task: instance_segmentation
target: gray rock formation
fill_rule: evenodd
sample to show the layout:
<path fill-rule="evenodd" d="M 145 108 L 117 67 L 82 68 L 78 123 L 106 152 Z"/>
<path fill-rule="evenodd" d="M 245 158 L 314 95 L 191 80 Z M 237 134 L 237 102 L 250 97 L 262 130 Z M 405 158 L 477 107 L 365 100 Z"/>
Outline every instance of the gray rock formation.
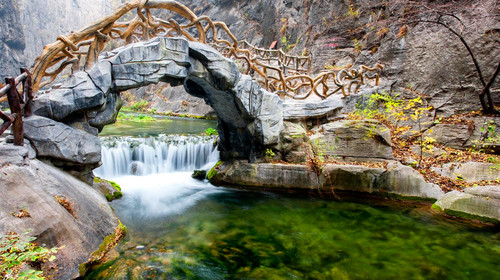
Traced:
<path fill-rule="evenodd" d="M 426 182 L 422 175 L 419 172 L 408 166 L 403 165 L 398 162 L 390 162 L 387 167 L 387 171 L 380 176 L 377 180 L 377 184 L 382 191 L 386 191 L 390 193 L 399 193 L 411 197 L 419 197 L 429 199 L 439 199 L 445 194 L 438 185 Z"/>
<path fill-rule="evenodd" d="M 24 146 L 15 146 L 10 143 L 0 143 L 0 168 L 10 164 L 19 165 L 24 165 L 28 163 L 29 159 L 33 159 L 36 157 L 36 153 L 30 145 L 29 141 L 25 139 Z"/>
<path fill-rule="evenodd" d="M 468 182 L 479 182 L 485 180 L 500 180 L 500 164 L 485 163 L 479 162 L 468 162 L 464 163 L 449 163 L 445 164 L 440 168 L 435 168 L 436 172 L 443 176 L 451 178 L 459 178 Z"/>
<path fill-rule="evenodd" d="M 389 129 L 378 121 L 370 120 L 356 121 L 358 120 L 342 120 L 325 124 L 319 127 L 318 133 L 310 137 L 312 143 L 316 145 L 321 152 L 333 158 L 339 158 L 340 160 L 361 161 L 371 161 L 393 159 Z"/>
<path fill-rule="evenodd" d="M 207 117 L 215 117 L 215 112 L 210 106 L 206 104 L 202 98 L 195 97 L 195 96 L 188 94 L 183 86 L 178 86 L 174 87 L 164 83 L 159 83 L 159 84 L 141 88 L 136 90 L 131 96 L 136 96 L 134 100 L 146 100 L 152 104 L 152 108 L 156 109 L 157 112 L 162 113 L 167 113 L 186 114 Z"/>
<path fill-rule="evenodd" d="M 287 162 L 294 163 L 304 163 L 307 158 L 307 150 L 308 146 L 305 144 L 308 142 L 308 138 L 306 130 L 303 124 L 294 122 L 285 121 L 283 129 L 280 136 L 280 142 L 277 147 L 277 149 L 281 154 L 282 159 Z"/>
<path fill-rule="evenodd" d="M 74 164 L 91 165 L 97 166 L 101 158 L 101 148 L 99 138 L 50 119 L 37 116 L 34 116 L 24 119 L 25 136 L 34 146 L 39 157 L 46 157 L 69 162 Z"/>
<path fill-rule="evenodd" d="M 469 120 L 469 124 L 437 124 L 429 130 L 424 133 L 424 137 L 430 137 L 434 138 L 436 143 L 450 147 L 460 149 L 469 149 L 480 150 L 489 153 L 500 154 L 500 130 L 500 118 L 481 116 L 475 116 L 477 117 L 466 118 Z"/>
<path fill-rule="evenodd" d="M 25 155 L 25 160 L 21 162 L 14 160 L 9 164 L 0 167 L 0 189 L 2 194 L 0 198 L 0 235 L 12 231 L 20 234 L 30 229 L 29 235 L 35 237 L 38 244 L 51 248 L 64 246 L 59 252 L 55 261 L 58 269 L 54 274 L 54 279 L 73 279 L 79 276 L 78 265 L 87 261 L 91 253 L 97 250 L 102 243 L 105 237 L 113 233 L 118 225 L 118 220 L 104 197 L 89 186 L 56 168 L 37 160 L 28 160 Z M 55 196 L 61 198 L 70 203 L 71 209 L 67 210 L 56 200 Z M 29 217 L 21 218 L 10 215 L 24 209 L 29 213 Z M 11 148 L 12 144 L 0 145 L 0 152 L 6 147 Z M 25 154 L 27 147 L 17 149 L 24 149 Z"/>
<path fill-rule="evenodd" d="M 284 120 L 301 120 L 311 118 L 318 118 L 327 117 L 333 115 L 338 111 L 344 107 L 344 103 L 341 95 L 336 95 L 330 97 L 327 99 L 319 101 L 312 101 L 307 102 L 298 100 L 288 100 L 284 102 Z"/>
<path fill-rule="evenodd" d="M 468 219 L 474 219 L 487 222 L 500 223 L 500 186 L 496 185 L 494 186 L 484 186 L 471 188 L 467 189 L 463 192 L 455 191 L 450 192 L 440 199 L 433 205 L 433 209 L 444 212 L 447 214 Z"/>
<path fill-rule="evenodd" d="M 100 165 L 101 155 L 101 148 L 99 138 L 95 136 L 78 129 L 73 128 L 62 123 L 46 118 L 38 116 L 33 116 L 24 119 L 24 128 L 25 138 L 29 139 L 35 150 L 38 158 L 42 158 L 50 160 L 53 164 L 66 169 L 74 171 L 75 176 L 91 184 L 93 179 L 92 170 Z"/>
<path fill-rule="evenodd" d="M 239 161 L 223 162 L 210 171 L 207 176 L 212 184 L 220 186 L 235 186 L 265 188 L 284 190 L 288 189 L 329 191 L 336 190 L 348 191 L 399 197 L 409 199 L 430 200 L 434 201 L 444 196 L 444 192 L 437 185 L 426 183 L 424 179 L 419 173 L 412 169 L 395 162 L 390 163 L 387 170 L 382 168 L 373 168 L 356 165 L 342 165 L 326 164 L 323 169 L 324 171 L 320 176 L 316 176 L 306 165 L 297 165 L 257 163 L 250 163 Z"/>

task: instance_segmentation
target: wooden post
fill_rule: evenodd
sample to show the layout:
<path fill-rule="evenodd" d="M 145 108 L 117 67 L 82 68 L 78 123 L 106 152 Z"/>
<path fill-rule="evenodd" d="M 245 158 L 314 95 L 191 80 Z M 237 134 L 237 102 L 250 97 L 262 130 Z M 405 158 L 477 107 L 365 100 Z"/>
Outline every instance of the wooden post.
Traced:
<path fill-rule="evenodd" d="M 5 115 L 1 110 L 0 112 L 0 120 L 1 118 L 4 122 L 0 127 L 0 135 L 2 135 L 6 129 L 8 129 L 12 123 L 12 119 L 9 116 Z"/>
<path fill-rule="evenodd" d="M 32 89 L 32 78 L 31 74 L 28 69 L 24 68 L 21 68 L 21 72 L 27 74 L 26 78 L 23 82 L 23 88 L 25 101 L 24 114 L 27 118 L 28 117 L 32 115 L 33 107 L 33 101 L 34 97 Z"/>
<path fill-rule="evenodd" d="M 20 104 L 19 95 L 17 91 L 15 79 L 13 78 L 6 78 L 6 83 L 10 85 L 11 87 L 7 94 L 9 104 L 10 108 L 12 114 L 16 114 L 16 117 L 14 121 L 12 130 L 14 135 L 14 145 L 19 146 L 24 146 L 24 135 L 22 119 L 21 105 Z"/>

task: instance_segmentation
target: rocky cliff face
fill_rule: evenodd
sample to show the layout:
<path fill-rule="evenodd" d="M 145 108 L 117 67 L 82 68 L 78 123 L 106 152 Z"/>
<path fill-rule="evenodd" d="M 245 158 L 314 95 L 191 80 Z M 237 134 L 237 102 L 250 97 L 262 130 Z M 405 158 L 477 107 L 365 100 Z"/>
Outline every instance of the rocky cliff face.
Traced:
<path fill-rule="evenodd" d="M 0 0 L 0 30 L 2 31 L 0 35 L 0 78 L 2 82 L 6 76 L 15 76 L 19 74 L 19 66 L 25 66 L 30 67 L 41 52 L 44 46 L 55 41 L 59 35 L 65 35 L 82 28 L 94 21 L 112 12 L 113 8 L 121 4 L 121 0 L 106 1 L 92 0 Z"/>
<path fill-rule="evenodd" d="M 15 74 L 8 74 L 14 71 L 19 74 L 18 68 L 23 64 L 23 53 L 25 46 L 25 39 L 23 30 L 19 28 L 20 20 L 20 14 L 19 7 L 15 4 L 13 0 L 0 0 L 0 79 L 0 83 L 4 83 L 4 77 Z"/>
<path fill-rule="evenodd" d="M 364 64 L 372 65 L 378 62 L 386 65 L 383 75 L 385 79 L 394 81 L 393 90 L 413 94 L 417 92 L 428 98 L 430 104 L 437 108 L 436 114 L 451 115 L 449 114 L 480 108 L 477 96 L 482 88 L 470 57 L 459 39 L 441 25 L 423 22 L 435 19 L 433 9 L 446 9 L 461 19 L 463 24 L 462 35 L 467 41 L 477 58 L 486 81 L 492 76 L 500 56 L 500 13 L 498 1 L 460 1 L 452 3 L 448 1 L 431 1 L 425 5 L 416 6 L 405 0 L 390 1 L 344 0 L 292 1 L 288 0 L 278 1 L 256 0 L 240 1 L 206 0 L 192 0 L 185 3 L 198 14 L 205 14 L 216 20 L 224 21 L 239 39 L 246 39 L 261 47 L 268 47 L 272 41 L 278 41 L 279 46 L 297 54 L 309 51 L 313 56 L 313 69 L 315 73 L 327 67 Z M 500 81 L 496 81 L 494 95 L 500 102 L 499 91 Z M 461 26 L 455 21 L 445 21 L 458 30 L 462 30 Z"/>

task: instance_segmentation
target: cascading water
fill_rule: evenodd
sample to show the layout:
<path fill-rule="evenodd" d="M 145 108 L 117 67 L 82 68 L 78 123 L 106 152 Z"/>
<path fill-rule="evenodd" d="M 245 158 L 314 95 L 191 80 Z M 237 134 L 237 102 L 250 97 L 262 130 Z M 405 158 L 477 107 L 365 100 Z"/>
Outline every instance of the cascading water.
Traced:
<path fill-rule="evenodd" d="M 124 137 L 103 139 L 102 158 L 103 165 L 99 168 L 95 170 L 96 175 L 105 178 L 112 178 L 125 175 L 146 175 L 179 171 L 192 171 L 195 169 L 208 169 L 210 164 L 215 163 L 219 157 L 219 153 L 213 144 L 215 138 L 211 137 L 197 136 L 163 135 L 158 137 L 142 138 Z"/>
<path fill-rule="evenodd" d="M 207 170 L 213 166 L 219 158 L 219 153 L 214 145 L 214 137 L 201 136 L 161 135 L 157 137 L 142 138 L 126 137 L 117 137 L 103 138 L 102 157 L 102 166 L 94 171 L 97 176 L 117 182 L 121 187 L 125 197 L 116 203 L 124 203 L 129 206 L 125 212 L 132 211 L 131 216 L 142 218 L 181 212 L 194 204 L 200 199 L 211 193 L 219 191 L 207 182 L 198 181 L 191 178 L 192 171 L 196 169 L 203 169 Z"/>

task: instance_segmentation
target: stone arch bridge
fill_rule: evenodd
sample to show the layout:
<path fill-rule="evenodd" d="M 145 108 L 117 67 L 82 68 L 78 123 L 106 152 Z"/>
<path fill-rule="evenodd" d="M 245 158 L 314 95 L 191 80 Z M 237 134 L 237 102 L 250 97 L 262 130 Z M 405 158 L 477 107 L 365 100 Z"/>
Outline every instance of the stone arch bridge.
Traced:
<path fill-rule="evenodd" d="M 235 63 L 207 45 L 177 37 L 158 37 L 151 40 L 132 44 L 101 54 L 99 62 L 90 69 L 76 73 L 60 85 L 35 99 L 33 114 L 79 128 L 94 136 L 105 126 L 114 122 L 121 105 L 119 92 L 161 82 L 166 82 L 174 86 L 183 85 L 188 93 L 203 99 L 214 108 L 218 118 L 218 128 L 221 138 L 221 147 L 227 157 L 247 158 L 260 151 L 262 147 L 277 143 L 283 124 L 283 103 L 279 96 L 263 89 L 249 76 L 240 73 Z M 28 120 L 25 126 L 33 121 Z M 25 132 L 29 135 L 29 129 Z"/>

